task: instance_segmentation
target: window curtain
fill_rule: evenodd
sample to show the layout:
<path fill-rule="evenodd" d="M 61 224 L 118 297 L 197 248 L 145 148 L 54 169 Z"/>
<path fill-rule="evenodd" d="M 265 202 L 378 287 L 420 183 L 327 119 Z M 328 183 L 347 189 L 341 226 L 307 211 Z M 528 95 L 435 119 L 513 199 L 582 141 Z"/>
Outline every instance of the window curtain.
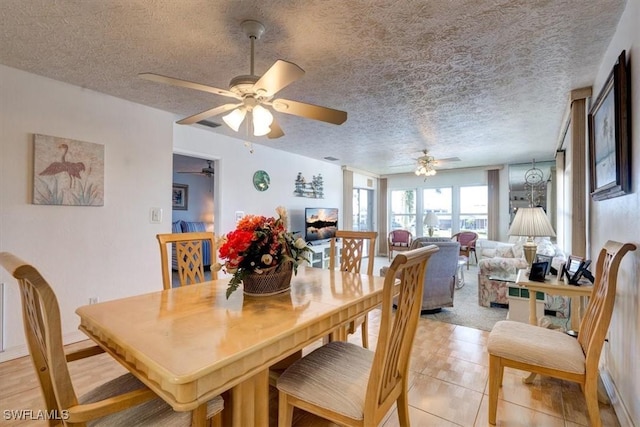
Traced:
<path fill-rule="evenodd" d="M 488 225 L 487 236 L 488 240 L 499 240 L 499 169 L 492 169 L 487 171 L 488 193 Z"/>
<path fill-rule="evenodd" d="M 345 168 L 343 170 L 343 210 L 342 219 L 343 223 L 342 230 L 353 230 L 353 183 L 354 181 L 353 172 Z"/>

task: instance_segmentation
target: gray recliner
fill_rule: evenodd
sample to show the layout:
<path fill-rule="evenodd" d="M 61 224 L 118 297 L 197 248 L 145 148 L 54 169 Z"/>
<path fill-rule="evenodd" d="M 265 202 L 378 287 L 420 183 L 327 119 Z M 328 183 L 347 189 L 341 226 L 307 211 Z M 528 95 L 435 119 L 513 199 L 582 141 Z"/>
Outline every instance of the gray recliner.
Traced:
<path fill-rule="evenodd" d="M 426 270 L 424 285 L 424 291 L 421 310 L 437 310 L 443 307 L 453 307 L 454 292 L 459 255 L 460 245 L 458 242 L 454 242 L 447 238 L 436 238 L 423 237 L 415 239 L 412 243 L 411 249 L 429 245 L 438 245 L 439 251 L 432 255 L 428 262 Z M 385 275 L 388 267 L 383 267 L 380 272 L 381 277 Z"/>

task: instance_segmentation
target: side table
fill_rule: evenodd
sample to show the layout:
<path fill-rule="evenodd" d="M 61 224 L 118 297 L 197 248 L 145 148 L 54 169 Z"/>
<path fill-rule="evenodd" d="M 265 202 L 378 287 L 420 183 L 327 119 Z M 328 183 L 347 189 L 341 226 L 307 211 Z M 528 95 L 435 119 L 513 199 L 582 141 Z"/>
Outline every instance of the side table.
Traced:
<path fill-rule="evenodd" d="M 547 293 L 551 295 L 562 295 L 571 297 L 571 329 L 578 332 L 582 313 L 584 310 L 581 297 L 589 297 L 594 286 L 582 284 L 581 286 L 569 285 L 564 282 L 559 282 L 556 276 L 543 282 L 529 281 L 527 270 L 519 270 L 516 281 L 517 284 L 523 286 L 529 290 L 529 323 L 536 326 L 538 322 L 536 310 L 536 298 L 535 294 L 538 292 Z"/>
<path fill-rule="evenodd" d="M 535 294 L 535 311 L 537 318 L 543 317 L 545 304 L 544 293 L 532 291 L 517 283 L 513 282 L 507 282 L 507 296 L 509 301 L 509 305 L 507 319 L 524 323 L 528 323 L 530 321 L 529 308 L 531 294 Z"/>
<path fill-rule="evenodd" d="M 468 258 L 465 256 L 459 256 L 458 263 L 457 272 L 457 276 L 455 284 L 455 289 L 461 289 L 465 284 L 463 265 L 468 264 Z"/>

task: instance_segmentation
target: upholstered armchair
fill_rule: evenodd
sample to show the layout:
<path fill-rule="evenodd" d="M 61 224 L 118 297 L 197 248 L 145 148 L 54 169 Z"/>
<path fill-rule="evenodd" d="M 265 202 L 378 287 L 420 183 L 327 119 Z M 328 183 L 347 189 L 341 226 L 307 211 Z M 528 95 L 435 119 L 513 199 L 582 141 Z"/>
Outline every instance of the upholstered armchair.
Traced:
<path fill-rule="evenodd" d="M 476 232 L 470 231 L 462 231 L 457 233 L 452 236 L 452 240 L 459 242 L 460 246 L 460 255 L 467 257 L 467 269 L 469 269 L 469 261 L 471 253 L 473 253 L 475 258 L 476 263 L 478 262 L 477 257 L 475 250 L 476 242 L 479 236 Z"/>
<path fill-rule="evenodd" d="M 411 244 L 410 249 L 414 249 L 429 245 L 438 245 L 439 251 L 432 255 L 428 262 L 424 282 L 424 290 L 421 311 L 430 310 L 437 310 L 443 307 L 453 307 L 454 292 L 459 255 L 460 245 L 458 242 L 452 242 L 449 238 L 417 237 Z M 380 275 L 384 276 L 389 268 L 383 267 L 380 271 Z"/>
<path fill-rule="evenodd" d="M 399 229 L 390 232 L 388 236 L 388 245 L 389 261 L 391 261 L 393 251 L 405 251 L 409 249 L 413 240 L 412 233 L 407 230 Z"/>

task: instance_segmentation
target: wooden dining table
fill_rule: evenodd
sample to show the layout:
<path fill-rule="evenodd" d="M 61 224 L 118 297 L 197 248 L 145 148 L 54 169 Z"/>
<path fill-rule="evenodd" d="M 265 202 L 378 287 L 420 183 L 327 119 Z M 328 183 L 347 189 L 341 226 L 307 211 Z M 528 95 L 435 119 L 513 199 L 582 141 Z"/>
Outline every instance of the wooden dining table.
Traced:
<path fill-rule="evenodd" d="M 202 410 L 203 404 L 225 391 L 225 424 L 236 426 L 268 426 L 269 367 L 330 334 L 341 339 L 344 325 L 381 304 L 384 278 L 301 266 L 291 282 L 291 291 L 282 294 L 260 297 L 246 297 L 240 289 L 227 298 L 225 294 L 229 278 L 84 306 L 75 310 L 81 319 L 79 328 L 177 411 Z"/>

